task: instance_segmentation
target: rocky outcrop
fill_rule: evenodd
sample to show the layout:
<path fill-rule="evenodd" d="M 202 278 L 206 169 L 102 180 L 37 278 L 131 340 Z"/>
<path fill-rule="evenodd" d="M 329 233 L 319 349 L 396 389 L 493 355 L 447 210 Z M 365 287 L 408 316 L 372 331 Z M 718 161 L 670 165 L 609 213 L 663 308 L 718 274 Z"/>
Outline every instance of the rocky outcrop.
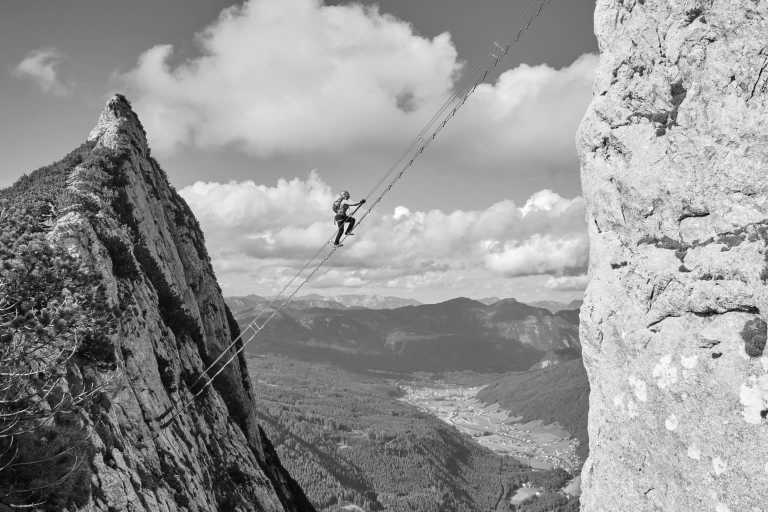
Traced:
<path fill-rule="evenodd" d="M 67 209 L 57 212 L 48 236 L 51 243 L 66 249 L 88 267 L 98 271 L 104 284 L 107 306 L 116 313 L 112 333 L 73 366 L 74 380 L 88 381 L 103 390 L 84 414 L 88 481 L 76 509 L 94 511 L 202 511 L 221 510 L 260 511 L 313 511 L 302 491 L 282 466 L 256 421 L 250 381 L 243 357 L 238 357 L 194 403 L 187 403 L 199 374 L 238 334 L 238 327 L 225 304 L 213 272 L 200 229 L 190 209 L 171 186 L 150 153 L 141 123 L 123 96 L 115 96 L 109 102 L 83 148 L 83 161 L 68 174 L 64 193 L 74 198 Z M 174 417 L 175 408 L 184 404 L 180 414 Z"/>
<path fill-rule="evenodd" d="M 583 355 L 591 386 L 589 421 L 590 455 L 583 469 L 582 511 L 764 511 L 768 492 L 768 358 L 764 352 L 768 311 L 768 4 L 765 0 L 598 0 L 594 19 L 602 57 L 594 88 L 594 99 L 581 126 L 578 141 L 591 244 L 590 281 L 581 315 Z"/>

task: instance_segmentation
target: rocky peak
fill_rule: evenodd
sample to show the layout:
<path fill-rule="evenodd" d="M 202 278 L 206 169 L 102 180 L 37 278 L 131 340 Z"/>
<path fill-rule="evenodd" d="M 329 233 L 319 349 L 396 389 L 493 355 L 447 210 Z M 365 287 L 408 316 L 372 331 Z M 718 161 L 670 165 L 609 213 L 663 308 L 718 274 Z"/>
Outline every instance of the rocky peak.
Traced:
<path fill-rule="evenodd" d="M 110 99 L 85 144 L 57 164 L 41 170 L 16 185 L 10 201 L 38 224 L 51 248 L 73 257 L 82 271 L 96 276 L 103 295 L 100 305 L 85 303 L 84 317 L 108 314 L 108 325 L 99 336 L 81 343 L 68 366 L 67 387 L 93 389 L 96 399 L 81 411 L 77 425 L 85 440 L 74 452 L 85 462 L 83 472 L 66 496 L 46 497 L 73 510 L 107 511 L 120 510 L 144 511 L 171 510 L 314 511 L 301 489 L 283 467 L 258 423 L 259 412 L 254 409 L 251 384 L 244 358 L 240 355 L 195 402 L 189 403 L 173 421 L 166 420 L 200 388 L 196 381 L 205 367 L 238 335 L 239 329 L 223 299 L 196 219 L 149 152 L 143 126 L 125 98 L 119 95 Z M 67 290 L 67 294 L 86 295 L 88 290 Z"/>
<path fill-rule="evenodd" d="M 594 22 L 601 52 L 592 102 L 583 121 L 578 140 L 590 238 L 590 282 L 581 311 L 581 340 L 591 388 L 589 421 L 590 454 L 582 473 L 582 511 L 763 511 L 768 485 L 768 360 L 764 351 L 768 313 L 768 48 L 768 2 L 761 0 L 598 0 Z"/>
<path fill-rule="evenodd" d="M 87 140 L 97 142 L 101 145 L 116 150 L 121 143 L 130 143 L 145 157 L 149 155 L 149 150 L 146 138 L 146 133 L 141 122 L 128 101 L 122 94 L 115 94 L 107 103 L 100 115 L 96 124 L 90 133 Z"/>

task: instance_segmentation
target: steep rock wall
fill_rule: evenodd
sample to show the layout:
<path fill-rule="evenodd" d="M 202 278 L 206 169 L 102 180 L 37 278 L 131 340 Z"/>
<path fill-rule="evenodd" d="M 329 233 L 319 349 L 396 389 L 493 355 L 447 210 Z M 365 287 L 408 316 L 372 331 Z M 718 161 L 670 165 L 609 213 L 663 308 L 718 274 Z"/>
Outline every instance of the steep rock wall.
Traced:
<path fill-rule="evenodd" d="M 238 329 L 222 297 L 209 260 L 201 231 L 191 211 L 171 186 L 150 153 L 141 123 L 122 95 L 110 99 L 86 145 L 89 155 L 69 173 L 65 192 L 75 198 L 69 210 L 58 212 L 48 237 L 52 243 L 65 247 L 86 265 L 99 270 L 107 291 L 107 303 L 118 313 L 109 343 L 90 352 L 90 359 L 74 367 L 77 379 L 105 386 L 84 419 L 88 433 L 90 488 L 80 509 L 99 511 L 185 511 L 240 510 L 244 511 L 313 510 L 302 491 L 282 466 L 256 421 L 248 373 L 242 356 L 221 375 L 210 389 L 168 424 L 175 407 L 186 401 L 201 370 L 231 341 Z"/>
<path fill-rule="evenodd" d="M 768 496 L 768 360 L 764 352 L 768 311 L 768 3 L 764 0 L 597 0 L 595 26 L 602 56 L 594 88 L 594 99 L 581 126 L 578 141 L 591 244 L 590 281 L 581 315 L 583 355 L 591 386 L 589 421 L 590 455 L 583 469 L 582 511 L 765 511 Z"/>

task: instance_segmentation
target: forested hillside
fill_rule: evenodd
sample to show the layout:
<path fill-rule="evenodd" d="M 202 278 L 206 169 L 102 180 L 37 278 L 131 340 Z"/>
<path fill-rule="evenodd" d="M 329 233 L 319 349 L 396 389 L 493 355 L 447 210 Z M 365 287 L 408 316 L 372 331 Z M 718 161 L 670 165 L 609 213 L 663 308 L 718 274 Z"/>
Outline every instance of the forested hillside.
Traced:
<path fill-rule="evenodd" d="M 498 403 L 514 416 L 521 416 L 523 421 L 540 420 L 544 423 L 558 423 L 580 441 L 578 452 L 583 459 L 588 453 L 587 421 L 589 390 L 589 385 L 583 362 L 579 359 L 564 362 L 545 368 L 509 374 L 488 385 L 479 392 L 477 398 L 486 403 Z"/>
<path fill-rule="evenodd" d="M 287 467 L 321 511 L 343 511 L 345 505 L 355 504 L 371 511 L 382 510 L 394 512 L 485 512 L 514 510 L 523 512 L 578 511 L 578 498 L 570 498 L 559 491 L 571 477 L 562 470 L 546 471 L 534 470 L 510 458 L 497 455 L 441 421 L 397 400 L 399 389 L 381 379 L 348 372 L 328 365 L 311 364 L 273 356 L 249 358 L 250 374 L 257 376 L 254 383 L 257 408 L 262 414 L 262 421 Z M 518 487 L 527 483 L 547 489 L 541 495 L 515 508 L 508 504 Z"/>
<path fill-rule="evenodd" d="M 554 314 L 545 309 L 528 306 L 513 299 L 501 300 L 490 305 L 464 298 L 458 298 L 446 302 L 404 307 L 387 310 L 314 308 L 295 307 L 284 310 L 268 323 L 248 349 L 253 353 L 271 352 L 309 361 L 327 361 L 354 369 L 375 369 L 399 371 L 445 371 L 456 370 L 499 371 L 524 370 L 543 358 L 549 352 L 556 351 L 565 359 L 579 357 L 578 316 L 565 310 Z M 243 307 L 242 300 L 229 301 L 235 317 L 243 327 L 256 318 L 266 318 L 265 308 Z"/>
<path fill-rule="evenodd" d="M 58 162 L 21 177 L 12 187 L 0 192 L 0 504 L 0 510 L 23 510 L 116 512 L 236 510 L 258 512 L 308 512 L 314 508 L 284 468 L 259 429 L 248 373 L 242 357 L 226 368 L 199 399 L 189 402 L 194 381 L 212 356 L 226 349 L 237 329 L 218 287 L 197 221 L 150 153 L 143 127 L 125 98 L 118 95 L 109 100 L 87 141 Z"/>

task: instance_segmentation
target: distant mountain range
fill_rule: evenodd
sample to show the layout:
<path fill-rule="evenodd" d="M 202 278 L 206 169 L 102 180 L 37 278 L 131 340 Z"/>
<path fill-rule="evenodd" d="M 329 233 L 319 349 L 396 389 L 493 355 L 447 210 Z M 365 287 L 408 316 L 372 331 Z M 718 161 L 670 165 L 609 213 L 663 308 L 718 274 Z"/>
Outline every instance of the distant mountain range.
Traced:
<path fill-rule="evenodd" d="M 576 310 L 580 309 L 583 301 L 580 299 L 576 299 L 568 303 L 563 303 L 555 301 L 540 301 L 530 302 L 529 304 L 533 306 L 540 307 L 547 309 L 554 313 L 559 311 L 568 310 Z"/>
<path fill-rule="evenodd" d="M 581 306 L 583 301 L 580 299 L 576 299 L 567 303 L 555 301 L 536 301 L 526 302 L 527 305 L 544 308 L 554 313 L 565 310 L 578 310 Z M 482 303 L 487 305 L 491 305 L 501 300 L 499 297 L 485 297 L 477 300 Z"/>
<path fill-rule="evenodd" d="M 576 311 L 560 311 L 556 313 L 509 299 L 500 300 L 490 305 L 466 298 L 458 298 L 436 304 L 425 304 L 386 309 L 339 307 L 334 300 L 330 306 L 311 297 L 306 302 L 303 297 L 281 313 L 266 326 L 249 348 L 252 353 L 276 353 L 299 359 L 331 362 L 355 369 L 373 369 L 395 371 L 438 371 L 461 370 L 494 371 L 524 370 L 554 353 L 559 360 L 579 357 L 578 318 Z M 242 329 L 256 317 L 266 318 L 267 300 L 250 296 L 226 300 Z"/>
<path fill-rule="evenodd" d="M 309 294 L 294 299 L 291 303 L 291 307 L 295 309 L 320 308 L 333 309 L 361 308 L 368 309 L 392 309 L 401 307 L 422 304 L 417 300 L 390 296 L 369 295 L 357 294 L 346 294 L 331 296 L 324 296 L 316 294 Z M 249 308 L 256 310 L 262 310 L 272 302 L 274 298 L 255 295 L 227 298 L 227 303 L 241 310 Z"/>
<path fill-rule="evenodd" d="M 341 295 L 331 296 L 330 299 L 349 308 L 384 309 L 391 309 L 408 306 L 420 305 L 422 303 L 416 300 L 391 296 L 353 294 L 343 294 Z M 327 298 L 319 295 L 308 295 L 301 298 L 305 300 L 318 300 Z"/>

